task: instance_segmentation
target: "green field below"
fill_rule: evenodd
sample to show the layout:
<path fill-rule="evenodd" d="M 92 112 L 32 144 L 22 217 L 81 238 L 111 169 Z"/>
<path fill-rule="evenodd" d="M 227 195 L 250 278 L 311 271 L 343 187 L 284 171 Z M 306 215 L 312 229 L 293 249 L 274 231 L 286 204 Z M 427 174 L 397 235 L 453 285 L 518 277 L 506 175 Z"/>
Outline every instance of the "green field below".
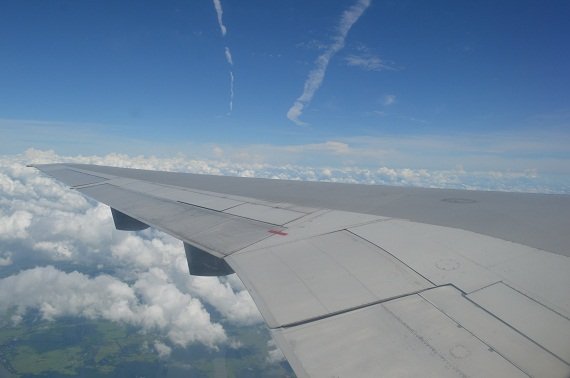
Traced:
<path fill-rule="evenodd" d="M 80 318 L 68 318 L 55 321 L 24 320 L 18 324 L 13 324 L 9 319 L 9 314 L 4 314 L 0 329 L 0 377 L 69 377 L 73 376 L 90 377 L 209 377 L 213 376 L 228 377 L 280 377 L 293 375 L 287 364 L 272 364 L 267 362 L 267 342 L 270 336 L 264 326 L 233 327 L 225 325 L 226 331 L 231 339 L 239 341 L 241 347 L 233 348 L 222 346 L 216 349 L 208 348 L 201 345 L 192 345 L 186 348 L 173 348 L 172 355 L 161 359 L 153 346 L 156 341 L 167 342 L 158 333 L 145 333 L 134 327 L 104 320 L 92 320 Z"/>

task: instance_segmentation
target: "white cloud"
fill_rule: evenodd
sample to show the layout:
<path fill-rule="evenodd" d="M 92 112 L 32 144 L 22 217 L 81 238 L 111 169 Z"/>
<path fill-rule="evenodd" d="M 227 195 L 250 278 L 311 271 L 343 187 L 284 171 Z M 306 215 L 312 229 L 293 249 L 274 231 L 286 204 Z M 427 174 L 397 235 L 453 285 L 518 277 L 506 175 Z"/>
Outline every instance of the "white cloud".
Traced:
<path fill-rule="evenodd" d="M 172 351 L 172 348 L 171 348 L 165 344 L 158 341 L 155 341 L 154 346 L 155 349 L 159 355 L 159 357 L 164 358 L 169 357 Z"/>
<path fill-rule="evenodd" d="M 298 98 L 290 108 L 286 114 L 287 118 L 295 123 L 300 126 L 306 126 L 307 124 L 299 119 L 303 112 L 305 106 L 310 100 L 314 94 L 317 89 L 313 89 L 309 99 L 305 101 L 305 98 L 301 99 L 302 96 Z M 307 88 L 307 86 L 304 87 Z"/>
<path fill-rule="evenodd" d="M 220 0 L 213 0 L 213 4 L 216 11 L 218 23 L 223 37 L 225 37 L 227 33 L 227 29 L 223 22 L 223 10 L 222 5 Z M 229 111 L 228 115 L 233 111 L 234 89 L 234 76 L 233 71 L 230 70 L 230 90 Z M 234 64 L 230 48 L 226 45 L 224 52 L 226 60 L 230 67 Z"/>
<path fill-rule="evenodd" d="M 225 36 L 227 32 L 227 30 L 224 24 L 223 23 L 223 9 L 220 0 L 213 0 L 213 3 L 216 11 L 218 23 L 220 28 L 220 30 L 223 36 Z"/>
<path fill-rule="evenodd" d="M 386 95 L 385 95 L 382 100 L 382 104 L 385 106 L 389 106 L 395 104 L 396 102 L 396 95 L 390 94 Z"/>
<path fill-rule="evenodd" d="M 230 114 L 233 110 L 234 92 L 234 76 L 232 71 L 230 71 L 230 93 L 229 110 Z"/>
<path fill-rule="evenodd" d="M 245 145 L 239 146 L 221 145 L 224 151 L 224 161 L 210 161 L 195 172 L 231 175 L 241 175 L 245 168 L 253 167 L 258 173 L 278 178 L 286 178 L 298 170 L 312 170 L 323 167 L 341 167 L 345 170 L 364 168 L 373 169 L 379 167 L 421 169 L 432 171 L 453 171 L 457 165 L 462 165 L 467 172 L 464 177 L 471 180 L 471 173 L 482 173 L 496 171 L 511 173 L 534 171 L 539 173 L 532 190 L 543 190 L 538 187 L 550 187 L 549 191 L 565 191 L 561 186 L 570 174 L 570 142 L 565 135 L 527 135 L 519 133 L 501 135 L 491 134 L 485 136 L 471 135 L 455 135 L 451 136 L 431 135 L 411 135 L 375 137 L 367 136 L 340 138 L 323 142 L 293 145 Z M 526 190 L 518 183 L 513 183 L 512 190 Z M 284 168 L 295 166 L 291 171 Z M 338 143 L 339 148 L 332 148 Z"/>
<path fill-rule="evenodd" d="M 353 25 L 360 17 L 370 4 L 370 0 L 358 0 L 356 4 L 344 11 L 337 29 L 337 34 L 334 36 L 333 41 L 317 59 L 315 63 L 315 67 L 310 72 L 305 82 L 303 92 L 296 100 L 287 112 L 287 118 L 299 125 L 307 125 L 299 119 L 302 114 L 304 109 L 311 101 L 316 92 L 320 87 L 324 79 L 328 65 L 333 56 L 344 47 L 346 38 L 349 31 Z"/>
<path fill-rule="evenodd" d="M 31 224 L 32 218 L 33 217 L 31 213 L 27 211 L 17 210 L 9 215 L 2 214 L 0 211 L 0 239 L 11 239 L 26 238 L 28 235 L 28 228 Z"/>
<path fill-rule="evenodd" d="M 170 268 L 176 268 L 183 271 L 187 274 L 188 273 L 185 260 L 185 256 L 179 243 L 170 243 L 158 238 L 152 237 L 152 239 L 143 238 L 134 233 L 125 233 L 125 236 L 113 243 L 110 247 L 111 254 L 115 260 L 142 271 L 158 266 L 168 268 L 171 264 Z"/>
<path fill-rule="evenodd" d="M 362 55 L 357 55 L 351 54 L 345 58 L 347 65 L 360 68 L 369 71 L 395 70 L 392 64 L 389 63 L 374 55 L 368 55 L 370 54 Z"/>
<path fill-rule="evenodd" d="M 57 242 L 47 241 L 41 241 L 33 244 L 33 249 L 46 252 L 55 260 L 61 259 L 64 260 L 71 260 L 73 256 L 74 252 L 74 248 L 72 244 L 68 241 L 61 241 Z"/>
<path fill-rule="evenodd" d="M 213 156 L 219 159 L 223 158 L 224 154 L 224 150 L 220 147 L 219 146 L 215 146 L 212 148 Z"/>
<path fill-rule="evenodd" d="M 197 342 L 213 347 L 227 339 L 221 324 L 212 323 L 209 314 L 203 307 L 199 300 L 181 292 L 168 280 L 165 273 L 159 269 L 154 268 L 141 275 L 134 285 L 130 286 L 111 276 L 102 275 L 92 278 L 77 272 L 66 273 L 50 266 L 21 271 L 17 274 L 0 280 L 0 304 L 4 309 L 15 307 L 18 314 L 23 315 L 28 308 L 38 308 L 42 317 L 48 321 L 63 316 L 81 316 L 93 319 L 99 318 L 136 325 L 150 331 L 157 329 L 164 332 L 173 344 L 183 346 Z"/>
<path fill-rule="evenodd" d="M 0 254 L 0 267 L 3 266 L 8 266 L 12 264 L 13 263 L 12 259 L 12 255 L 10 252 L 7 252 Z"/>
<path fill-rule="evenodd" d="M 278 363 L 284 361 L 285 361 L 285 357 L 283 353 L 277 346 L 273 340 L 269 340 L 268 343 L 268 351 L 267 362 L 272 363 Z"/>
<path fill-rule="evenodd" d="M 77 268 L 92 272 L 92 267 L 111 269 L 112 275 L 88 276 L 79 272 L 67 273 L 53 267 L 41 267 L 27 270 L 0 280 L 0 304 L 1 308 L 13 307 L 17 309 L 13 317 L 16 322 L 31 308 L 39 309 L 44 319 L 55 319 L 61 316 L 80 316 L 99 318 L 128 323 L 149 331 L 157 330 L 173 345 L 184 346 L 193 343 L 200 343 L 214 348 L 218 345 L 230 343 L 221 324 L 212 321 L 210 315 L 202 304 L 209 303 L 224 321 L 237 324 L 253 324 L 261 322 L 261 318 L 250 296 L 237 278 L 211 278 L 204 280 L 189 275 L 185 255 L 180 241 L 154 230 L 133 233 L 116 231 L 108 207 L 85 200 L 81 195 L 42 175 L 35 169 L 25 167 L 25 163 L 65 161 L 71 160 L 161 169 L 195 170 L 211 172 L 214 167 L 203 161 L 192 161 L 181 158 L 163 159 L 135 157 L 113 154 L 102 157 L 63 157 L 51 152 L 28 150 L 25 155 L 0 157 L 0 175 L 3 184 L 0 188 L 0 239 L 8 240 L 19 258 L 30 259 L 40 257 L 57 265 L 62 260 L 72 262 Z M 15 263 L 13 253 L 2 253 L 0 257 L 0 265 L 6 266 Z M 166 353 L 166 349 L 157 346 L 158 353 Z"/>
<path fill-rule="evenodd" d="M 248 325 L 260 323 L 262 318 L 249 293 L 245 290 L 235 292 L 229 283 L 220 284 L 219 279 L 214 277 L 194 277 L 189 283 L 189 290 L 205 299 L 208 303 L 212 305 L 227 319 L 237 324 Z"/>
<path fill-rule="evenodd" d="M 230 49 L 226 46 L 225 49 L 225 53 L 226 59 L 228 63 L 228 64 L 233 65 L 233 61 Z"/>
<path fill-rule="evenodd" d="M 155 327 L 166 329 L 168 338 L 176 345 L 185 346 L 191 343 L 198 342 L 214 348 L 218 343 L 225 342 L 227 337 L 222 326 L 211 322 L 210 315 L 204 308 L 198 299 L 180 291 L 169 279 L 168 275 L 162 270 L 158 268 L 152 268 L 146 272 L 141 274 L 133 286 L 137 294 L 141 296 L 145 303 L 140 321 L 144 327 L 151 329 Z"/>
<path fill-rule="evenodd" d="M 288 151 L 298 153 L 304 153 L 310 151 L 321 151 L 331 153 L 337 155 L 345 155 L 350 153 L 350 149 L 349 145 L 343 142 L 335 141 L 327 141 L 323 143 L 308 144 L 293 146 L 286 146 L 282 148 Z"/>

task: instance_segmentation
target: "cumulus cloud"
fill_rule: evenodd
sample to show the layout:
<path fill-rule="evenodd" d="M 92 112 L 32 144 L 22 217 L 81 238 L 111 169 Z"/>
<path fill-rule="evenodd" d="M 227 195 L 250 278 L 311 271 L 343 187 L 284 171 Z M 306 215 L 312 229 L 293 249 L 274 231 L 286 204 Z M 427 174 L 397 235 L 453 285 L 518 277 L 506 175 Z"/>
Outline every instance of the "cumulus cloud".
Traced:
<path fill-rule="evenodd" d="M 15 306 L 20 313 L 29 308 L 39 308 L 42 315 L 45 319 L 52 319 L 57 316 L 68 315 L 81 315 L 91 318 L 100 316 L 112 320 L 132 321 L 135 317 L 134 307 L 137 303 L 136 295 L 128 285 L 110 276 L 100 276 L 92 279 L 85 275 L 77 272 L 66 273 L 50 266 L 26 270 L 12 276 L 0 280 L 0 302 L 4 307 Z"/>
<path fill-rule="evenodd" d="M 73 244 L 66 240 L 62 241 L 55 242 L 51 241 L 40 241 L 34 244 L 33 247 L 35 250 L 47 252 L 52 258 L 56 260 L 60 259 L 65 260 L 71 260 L 74 254 L 74 249 Z"/>
<path fill-rule="evenodd" d="M 28 230 L 27 230 L 31 223 L 32 215 L 29 211 L 17 210 L 9 215 L 2 214 L 0 211 L 0 239 L 11 239 L 26 238 L 28 235 Z"/>
<path fill-rule="evenodd" d="M 167 336 L 174 344 L 185 346 L 193 342 L 200 342 L 211 347 L 226 340 L 226 335 L 221 325 L 211 322 L 210 315 L 204 308 L 201 302 L 196 298 L 182 292 L 171 282 L 165 272 L 158 268 L 152 268 L 141 275 L 133 287 L 145 302 L 142 313 L 141 322 L 143 326 L 150 328 L 158 327 L 167 329 Z"/>
<path fill-rule="evenodd" d="M 241 147 L 223 146 L 213 146 L 218 155 L 215 160 L 193 159 L 182 156 L 163 158 L 110 154 L 102 156 L 59 156 L 50 151 L 30 150 L 22 155 L 13 155 L 10 165 L 19 164 L 26 173 L 17 180 L 26 191 L 11 195 L 0 193 L 0 204 L 7 203 L 0 208 L 6 215 L 17 209 L 31 212 L 34 216 L 30 230 L 32 234 L 53 232 L 53 228 L 49 228 L 49 215 L 52 209 L 78 214 L 76 218 L 68 217 L 69 222 L 79 222 L 86 228 L 95 217 L 100 223 L 91 223 L 97 230 L 79 232 L 86 241 L 102 238 L 108 242 L 112 239 L 116 240 L 126 234 L 117 232 L 109 233 L 113 226 L 108 209 L 102 205 L 99 209 L 76 192 L 67 189 L 53 180 L 39 175 L 35 170 L 24 167 L 24 163 L 75 162 L 137 168 L 219 175 L 305 180 L 322 180 L 339 182 L 417 186 L 446 188 L 556 193 L 570 193 L 570 187 L 567 174 L 568 161 L 564 159 L 557 161 L 565 175 L 548 175 L 534 165 L 545 161 L 544 154 L 553 148 L 550 142 L 540 143 L 514 139 L 510 137 L 490 136 L 488 140 L 479 142 L 486 146 L 484 151 L 478 147 L 477 139 L 472 137 L 458 138 L 432 137 L 428 138 L 358 137 L 342 140 L 331 140 L 320 143 L 278 146 L 272 145 L 254 145 Z M 507 153 L 541 156 L 540 160 L 501 157 Z M 433 168 L 428 165 L 448 165 L 450 161 L 456 163 L 450 168 Z M 442 149 L 455 156 L 451 161 L 447 154 L 441 155 Z M 0 158 L 0 171 L 7 173 Z M 397 160 L 399 164 L 390 165 L 385 163 Z M 468 159 L 459 158 L 462 154 L 468 154 Z M 38 229 L 38 223 L 46 227 Z M 561 146 L 560 154 L 565 153 Z"/>
<path fill-rule="evenodd" d="M 136 325 L 148 330 L 163 330 L 171 342 L 177 345 L 184 346 L 195 342 L 199 342 L 211 347 L 226 340 L 226 335 L 221 325 L 211 322 L 209 314 L 204 308 L 199 300 L 181 292 L 172 284 L 161 270 L 154 268 L 141 275 L 134 285 L 130 286 L 111 276 L 102 275 L 91 278 L 79 272 L 66 273 L 50 266 L 26 270 L 0 280 L 0 304 L 4 309 L 15 307 L 18 315 L 22 315 L 30 308 L 38 309 L 44 319 L 51 320 L 63 316 L 81 316 L 92 319 L 99 318 Z"/>
<path fill-rule="evenodd" d="M 324 79 L 328 65 L 333 56 L 337 53 L 344 47 L 346 38 L 350 30 L 354 24 L 361 16 L 370 4 L 370 0 L 358 0 L 357 3 L 344 12 L 337 28 L 337 33 L 334 37 L 333 41 L 317 59 L 315 63 L 315 67 L 310 72 L 305 82 L 303 91 L 290 108 L 287 113 L 287 118 L 299 125 L 305 125 L 307 124 L 299 119 L 302 114 L 305 107 L 310 103 L 316 92 L 320 87 Z"/>
<path fill-rule="evenodd" d="M 538 176 L 526 183 L 518 182 L 485 183 L 481 188 L 494 190 L 539 191 L 543 190 L 563 192 L 567 190 L 570 171 L 570 153 L 568 137 L 564 135 L 545 136 L 540 134 L 524 135 L 517 133 L 517 135 L 499 135 L 495 134 L 479 135 L 404 135 L 375 137 L 365 136 L 331 139 L 324 142 L 292 145 L 257 144 L 245 145 L 218 145 L 224 152 L 223 157 L 213 155 L 211 149 L 202 153 L 216 159 L 209 161 L 195 160 L 194 172 L 231 175 L 240 175 L 246 171 L 251 176 L 251 169 L 272 177 L 270 170 L 284 178 L 295 172 L 285 170 L 284 167 L 295 166 L 295 170 L 311 171 L 326 166 L 341 167 L 349 174 L 352 169 L 385 167 L 390 168 L 428 169 L 432 172 L 454 171 L 455 167 L 462 165 L 467 173 L 461 176 L 477 185 L 478 178 L 487 176 L 488 172 L 494 171 L 507 173 L 505 177 L 531 171 L 538 172 Z M 335 145 L 348 147 L 341 150 L 332 148 Z M 445 188 L 455 184 L 442 182 Z M 391 114 L 385 117 L 395 117 Z"/>
<path fill-rule="evenodd" d="M 155 341 L 154 346 L 155 349 L 159 355 L 159 357 L 164 358 L 169 357 L 173 349 L 169 347 L 169 346 L 161 342 L 157 341 Z"/>
<path fill-rule="evenodd" d="M 258 323 L 262 321 L 261 316 L 250 295 L 246 290 L 234 291 L 230 283 L 218 284 L 218 278 L 212 277 L 194 277 L 189 283 L 189 290 L 203 298 L 210 304 L 214 306 L 225 318 L 237 324 L 249 325 Z"/>
<path fill-rule="evenodd" d="M 13 263 L 12 259 L 12 255 L 10 252 L 0 253 L 0 267 L 3 266 L 8 266 L 12 264 Z"/>
<path fill-rule="evenodd" d="M 277 346 L 273 340 L 269 340 L 268 343 L 268 352 L 267 361 L 270 363 L 277 363 L 281 362 L 285 360 L 285 357 L 283 353 Z"/>
<path fill-rule="evenodd" d="M 159 332 L 169 345 L 159 342 L 154 345 L 158 354 L 167 356 L 168 348 L 198 343 L 214 348 L 222 344 L 235 347 L 236 341 L 228 340 L 223 325 L 215 321 L 203 305 L 207 303 L 216 313 L 216 317 L 233 324 L 256 324 L 261 322 L 261 317 L 251 298 L 237 277 L 204 279 L 190 276 L 181 242 L 153 229 L 135 233 L 115 231 L 109 207 L 91 201 L 31 168 L 26 168 L 25 164 L 69 161 L 143 167 L 154 169 L 200 170 L 209 171 L 207 163 L 181 159 L 131 158 L 124 155 L 112 154 L 102 157 L 63 157 L 49 151 L 30 150 L 22 155 L 0 157 L 0 240 L 8 241 L 17 254 L 6 252 L 0 253 L 0 266 L 8 266 L 18 261 L 37 258 L 52 264 L 22 271 L 0 280 L 0 308 L 15 308 L 14 320 L 20 319 L 30 309 L 38 309 L 43 319 L 50 320 L 65 316 L 80 316 L 105 319 L 131 324 L 149 332 Z M 72 262 L 79 271 L 69 272 L 56 268 L 60 262 Z M 94 275 L 93 266 L 104 273 Z"/>

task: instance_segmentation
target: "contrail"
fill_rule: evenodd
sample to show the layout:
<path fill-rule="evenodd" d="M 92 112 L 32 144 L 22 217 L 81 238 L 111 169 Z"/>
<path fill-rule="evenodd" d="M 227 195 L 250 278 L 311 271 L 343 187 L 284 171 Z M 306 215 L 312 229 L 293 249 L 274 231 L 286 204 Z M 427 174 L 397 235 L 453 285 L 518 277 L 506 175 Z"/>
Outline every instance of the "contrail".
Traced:
<path fill-rule="evenodd" d="M 234 88 L 234 76 L 232 71 L 230 71 L 230 97 L 229 108 L 229 112 L 231 113 L 233 109 Z"/>
<path fill-rule="evenodd" d="M 213 2 L 217 15 L 218 22 L 222 35 L 225 36 L 227 31 L 222 19 L 223 13 L 222 5 L 221 4 L 220 0 L 213 0 Z"/>
<path fill-rule="evenodd" d="M 231 65 L 233 65 L 233 61 L 230 49 L 226 45 L 225 50 L 225 54 L 227 62 Z"/>
<path fill-rule="evenodd" d="M 226 36 L 227 30 L 223 22 L 223 9 L 220 0 L 212 0 L 216 11 L 218 22 L 222 34 L 222 38 Z M 232 69 L 230 69 L 230 93 L 229 110 L 228 115 L 232 113 L 233 108 L 234 90 L 234 77 Z M 225 50 L 225 57 L 227 62 L 230 66 L 233 66 L 233 60 L 230 49 L 226 45 Z"/>
<path fill-rule="evenodd" d="M 233 109 L 234 88 L 234 77 L 233 72 L 234 71 L 230 70 L 230 96 L 229 109 L 229 113 L 230 115 Z M 230 66 L 233 66 L 233 60 L 230 49 L 226 45 L 225 50 L 225 52 L 226 60 Z"/>
<path fill-rule="evenodd" d="M 344 47 L 346 38 L 349 31 L 355 22 L 361 17 L 365 10 L 369 7 L 371 0 L 358 0 L 356 4 L 344 11 L 337 29 L 338 33 L 334 38 L 332 44 L 316 59 L 315 66 L 310 72 L 305 82 L 303 93 L 296 100 L 287 113 L 287 118 L 299 125 L 305 125 L 307 124 L 299 119 L 302 114 L 304 107 L 310 103 L 314 95 L 321 85 L 324 79 L 330 59 L 339 51 Z"/>

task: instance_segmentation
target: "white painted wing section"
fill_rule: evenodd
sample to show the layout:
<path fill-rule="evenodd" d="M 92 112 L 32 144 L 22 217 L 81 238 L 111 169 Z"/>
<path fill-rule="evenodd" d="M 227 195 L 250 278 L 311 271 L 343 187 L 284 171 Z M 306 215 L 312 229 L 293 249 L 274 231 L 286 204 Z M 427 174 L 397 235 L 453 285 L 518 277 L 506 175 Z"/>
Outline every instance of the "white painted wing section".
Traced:
<path fill-rule="evenodd" d="M 326 377 L 528 377 L 525 373 L 471 333 L 420 296 L 416 294 L 294 327 L 272 330 L 273 334 L 298 376 Z"/>
<path fill-rule="evenodd" d="M 401 220 L 388 220 L 357 227 L 350 229 L 356 234 L 379 246 L 413 269 L 419 272 L 437 285 L 443 285 L 451 283 L 467 293 L 477 290 L 500 281 L 504 281 L 519 291 L 570 319 L 570 258 L 514 243 L 462 230 Z"/>
<path fill-rule="evenodd" d="M 397 220 L 369 224 L 351 229 L 354 233 L 379 246 L 413 269 L 419 272 L 437 285 L 452 283 L 465 292 L 469 292 L 494 283 L 500 281 L 500 277 L 460 254 L 456 250 L 447 246 L 444 238 L 450 238 L 445 233 L 436 237 L 431 233 L 433 227 L 411 222 Z"/>
<path fill-rule="evenodd" d="M 570 257 L 570 233 L 567 228 L 570 211 L 570 195 L 494 192 L 451 189 L 437 189 L 357 184 L 350 184 L 217 176 L 174 172 L 155 171 L 80 164 L 38 165 L 41 170 L 66 168 L 102 177 L 132 179 L 208 194 L 214 192 L 220 196 L 243 202 L 249 202 L 254 199 L 253 203 L 264 204 L 307 213 L 311 213 L 316 208 L 371 214 L 466 230 Z"/>
<path fill-rule="evenodd" d="M 511 326 L 518 331 L 527 336 L 565 362 L 570 364 L 570 320 L 539 303 L 502 283 L 497 283 L 466 296 L 471 300 Z"/>
<path fill-rule="evenodd" d="M 44 171 L 51 176 L 71 186 L 76 186 L 85 185 L 103 182 L 107 180 L 104 176 L 87 173 L 82 172 L 68 169 L 57 166 L 49 167 Z"/>
<path fill-rule="evenodd" d="M 227 210 L 224 212 L 231 214 L 251 219 L 254 219 L 277 225 L 283 225 L 306 215 L 305 213 L 263 205 L 249 203 L 245 203 Z"/>
<path fill-rule="evenodd" d="M 461 292 L 450 286 L 446 286 L 433 290 L 424 291 L 420 295 L 457 323 L 474 335 L 487 345 L 530 376 L 535 377 L 567 377 L 570 373 L 570 366 L 510 326 L 506 326 L 499 318 L 491 314 L 482 307 L 470 301 L 470 297 L 463 296 Z M 560 330 L 564 333 L 564 326 Z"/>
<path fill-rule="evenodd" d="M 144 182 L 137 180 L 128 180 L 121 179 L 110 181 L 109 183 L 126 189 L 164 199 L 181 202 L 192 205 L 202 207 L 213 210 L 222 211 L 244 203 L 243 202 L 219 196 L 209 195 L 183 189 L 162 185 Z"/>
<path fill-rule="evenodd" d="M 346 214 L 349 224 L 333 223 L 340 231 L 332 232 L 319 217 L 337 221 L 335 212 L 312 215 L 290 224 L 287 237 L 266 239 L 230 256 L 226 259 L 242 279 L 272 330 L 276 340 L 299 375 L 318 376 L 464 376 L 495 377 L 512 376 L 564 377 L 570 376 L 567 354 L 570 349 L 570 324 L 567 318 L 546 307 L 545 303 L 558 303 L 558 308 L 565 308 L 570 286 L 570 258 L 461 230 L 391 219 L 359 219 L 357 214 Z M 494 287 L 503 286 L 504 281 L 534 295 L 532 300 L 516 291 L 495 293 Z M 520 263 L 541 257 L 550 274 L 541 274 L 546 268 Z M 405 332 L 392 324 L 395 319 L 404 326 Z M 536 278 L 521 279 L 521 270 Z M 414 301 L 397 299 L 417 297 Z M 319 232 L 312 236 L 313 225 Z"/>
<path fill-rule="evenodd" d="M 229 256 L 226 260 L 242 280 L 250 292 L 268 324 L 272 328 L 303 322 L 395 297 L 423 290 L 433 285 L 408 267 L 379 248 L 346 231 L 340 231 L 257 250 L 240 252 Z"/>
<path fill-rule="evenodd" d="M 126 214 L 147 224 L 170 234 L 182 240 L 206 251 L 218 257 L 223 257 L 273 235 L 270 231 L 275 229 L 274 225 L 235 216 L 199 207 L 161 199 L 131 191 L 107 184 L 84 187 L 78 189 L 81 193 L 98 200 Z"/>

